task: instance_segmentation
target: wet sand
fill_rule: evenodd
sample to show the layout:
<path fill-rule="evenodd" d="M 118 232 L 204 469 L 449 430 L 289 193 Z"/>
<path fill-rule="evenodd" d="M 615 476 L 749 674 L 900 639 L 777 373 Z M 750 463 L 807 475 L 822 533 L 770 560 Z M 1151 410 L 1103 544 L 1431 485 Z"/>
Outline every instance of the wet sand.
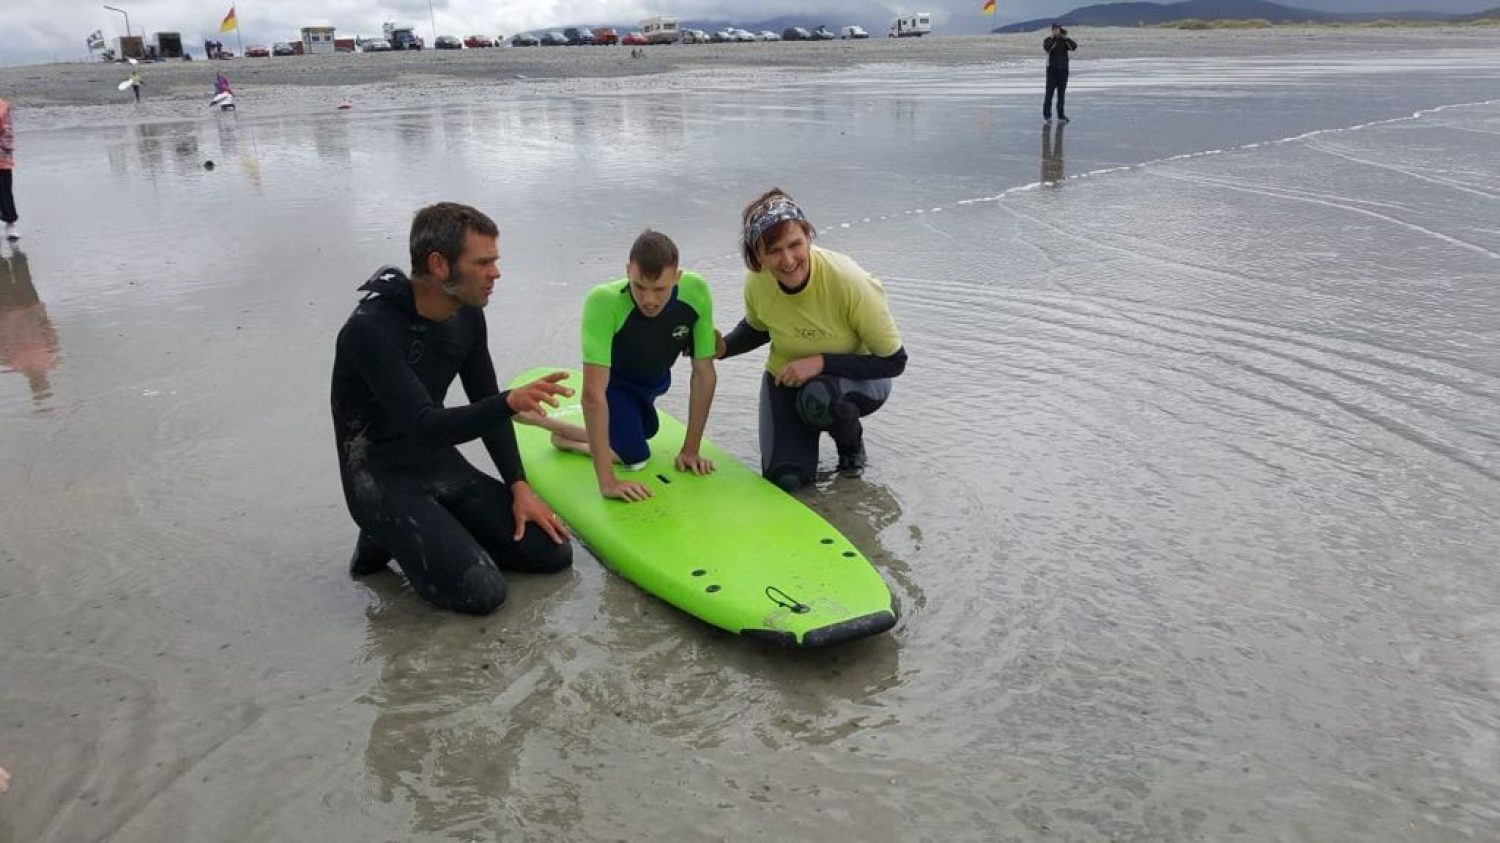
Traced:
<path fill-rule="evenodd" d="M 1039 60 L 762 69 L 749 91 L 733 69 L 692 68 L 636 78 L 362 83 L 355 111 L 332 110 L 338 87 L 250 85 L 239 113 L 208 112 L 186 76 L 182 98 L 131 106 L 32 106 L 22 114 L 17 181 L 25 239 L 0 255 L 0 761 L 15 778 L 0 802 L 0 841 L 474 840 L 1473 840 L 1490 836 L 1500 803 L 1500 467 L 1493 422 L 1500 414 L 1500 164 L 1500 48 L 1434 48 L 1427 31 L 1301 53 L 1253 34 L 1217 37 L 1214 56 L 1142 54 L 1078 61 L 1066 127 L 1039 125 Z M 871 468 L 861 482 L 828 478 L 802 497 L 870 555 L 903 610 L 891 634 L 823 653 L 785 654 L 711 630 L 646 596 L 582 551 L 564 576 L 514 578 L 510 601 L 484 620 L 430 611 L 392 574 L 352 583 L 344 571 L 354 534 L 339 493 L 327 399 L 333 337 L 372 269 L 402 260 L 411 210 L 439 198 L 475 203 L 500 221 L 503 276 L 488 315 L 499 372 L 577 359 L 577 308 L 586 289 L 619 273 L 629 241 L 647 224 L 669 232 L 712 286 L 722 327 L 741 315 L 734 242 L 738 207 L 774 182 L 798 196 L 829 247 L 849 253 L 884 280 L 913 363 L 868 429 Z M 709 436 L 742 459 L 755 460 L 755 359 L 725 362 Z"/>
<path fill-rule="evenodd" d="M 869 64 L 910 63 L 951 66 L 1035 61 L 1042 34 L 1029 34 L 850 41 L 650 46 L 642 59 L 632 59 L 628 48 L 608 47 L 505 48 L 407 53 L 349 54 L 142 64 L 146 99 L 206 99 L 215 71 L 224 71 L 241 91 L 285 87 L 407 86 L 435 82 L 505 83 L 530 79 L 593 79 L 665 74 L 675 71 L 792 68 L 815 71 Z M 1500 27 L 1389 28 L 1280 27 L 1266 30 L 1230 31 L 1190 31 L 1147 29 L 1078 30 L 1073 34 L 1084 42 L 1080 60 L 1131 58 L 1203 58 L 1253 56 L 1296 56 L 1323 53 L 1373 54 L 1393 50 L 1427 50 L 1500 45 Z M 132 96 L 113 87 L 128 75 L 122 64 L 78 63 L 0 69 L 0 86 L 12 102 L 24 106 L 119 104 Z"/>

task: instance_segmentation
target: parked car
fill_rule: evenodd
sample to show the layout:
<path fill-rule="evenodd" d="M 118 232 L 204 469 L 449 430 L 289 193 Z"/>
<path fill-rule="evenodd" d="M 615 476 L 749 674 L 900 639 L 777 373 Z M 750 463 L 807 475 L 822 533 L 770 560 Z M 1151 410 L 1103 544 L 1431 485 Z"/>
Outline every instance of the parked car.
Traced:
<path fill-rule="evenodd" d="M 843 28 L 842 33 L 842 37 L 846 39 L 866 39 L 869 37 L 868 32 L 861 27 L 856 25 L 850 25 Z"/>
<path fill-rule="evenodd" d="M 289 56 L 296 55 L 298 51 L 294 48 L 292 44 L 285 42 L 278 42 L 273 44 L 271 53 L 275 56 Z"/>
<path fill-rule="evenodd" d="M 710 35 L 706 32 L 700 29 L 683 29 L 681 39 L 683 44 L 696 44 L 709 43 L 710 39 Z"/>
<path fill-rule="evenodd" d="M 567 37 L 560 31 L 548 31 L 541 37 L 540 42 L 542 46 L 564 46 L 569 43 Z"/>
<path fill-rule="evenodd" d="M 593 30 L 594 43 L 597 45 L 614 45 L 619 43 L 620 39 L 615 29 L 611 27 L 600 27 Z"/>
<path fill-rule="evenodd" d="M 473 49 L 482 48 L 491 48 L 497 45 L 495 40 L 483 35 L 471 35 L 464 38 L 463 45 L 467 48 Z"/>
<path fill-rule="evenodd" d="M 511 47 L 518 47 L 537 46 L 541 43 L 537 37 L 529 33 L 519 33 L 511 38 Z"/>
<path fill-rule="evenodd" d="M 837 34 L 830 30 L 824 25 L 819 25 L 811 34 L 812 40 L 824 41 L 829 40 L 836 40 Z"/>
<path fill-rule="evenodd" d="M 364 52 L 381 52 L 392 51 L 392 46 L 385 38 L 371 38 L 363 41 L 360 48 Z"/>
<path fill-rule="evenodd" d="M 251 45 L 245 49 L 245 57 L 271 57 L 271 51 L 263 45 Z"/>
<path fill-rule="evenodd" d="M 753 42 L 758 40 L 755 34 L 747 30 L 736 28 L 730 28 L 729 31 L 733 38 L 736 42 L 745 43 Z"/>
<path fill-rule="evenodd" d="M 592 30 L 585 27 L 569 27 L 563 30 L 563 34 L 568 44 L 576 46 L 585 45 L 591 45 L 595 44 L 595 38 Z"/>
<path fill-rule="evenodd" d="M 638 31 L 632 31 L 619 40 L 622 45 L 635 46 L 640 46 L 647 45 L 649 41 L 644 34 Z"/>
<path fill-rule="evenodd" d="M 730 43 L 735 40 L 733 34 L 727 29 L 722 29 L 714 32 L 709 36 L 709 43 Z"/>
<path fill-rule="evenodd" d="M 448 35 L 436 36 L 434 43 L 434 49 L 445 50 L 457 50 L 463 48 L 463 44 L 456 36 Z"/>
<path fill-rule="evenodd" d="M 779 41 L 783 40 L 781 35 L 773 31 L 767 30 L 763 30 L 756 34 L 759 41 Z"/>
<path fill-rule="evenodd" d="M 788 41 L 807 41 L 812 40 L 812 36 L 808 29 L 800 27 L 788 27 L 783 31 L 782 36 L 783 40 Z"/>

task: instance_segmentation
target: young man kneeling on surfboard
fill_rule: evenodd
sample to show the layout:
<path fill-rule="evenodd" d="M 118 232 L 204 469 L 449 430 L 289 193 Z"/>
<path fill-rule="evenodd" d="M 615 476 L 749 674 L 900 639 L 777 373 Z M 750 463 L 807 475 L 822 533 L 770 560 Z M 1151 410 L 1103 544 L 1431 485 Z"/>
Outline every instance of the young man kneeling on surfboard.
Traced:
<path fill-rule="evenodd" d="M 488 614 L 503 602 L 509 588 L 500 570 L 546 573 L 564 570 L 572 563 L 566 527 L 527 484 L 511 419 L 519 412 L 536 412 L 573 392 L 557 383 L 567 376 L 561 372 L 501 393 L 490 357 L 484 311 L 499 275 L 498 228 L 486 215 L 466 205 L 442 203 L 419 210 L 410 229 L 411 279 L 395 267 L 382 267 L 360 289 L 366 293 L 338 334 L 332 377 L 331 400 L 341 478 L 348 511 L 361 529 L 350 572 L 356 577 L 384 570 L 393 555 L 415 592 L 435 606 L 468 614 Z M 481 438 L 505 482 L 484 474 L 466 460 L 456 445 Z M 447 409 L 443 402 L 455 377 L 461 379 L 470 404 Z"/>
<path fill-rule="evenodd" d="M 745 318 L 719 344 L 719 357 L 734 357 L 770 342 L 770 352 L 760 394 L 760 445 L 763 476 L 790 492 L 814 480 L 821 432 L 828 431 L 838 450 L 838 472 L 845 477 L 860 477 L 866 464 L 861 418 L 878 410 L 890 395 L 892 379 L 904 372 L 907 357 L 881 283 L 849 257 L 811 244 L 816 232 L 800 208 L 780 188 L 773 188 L 744 208 L 742 255 L 748 270 L 745 283 Z"/>
<path fill-rule="evenodd" d="M 710 292 L 702 276 L 679 269 L 679 252 L 670 237 L 648 229 L 633 243 L 626 269 L 627 277 L 597 286 L 586 297 L 581 326 L 584 385 L 581 399 L 586 425 L 585 429 L 534 413 L 517 419 L 549 429 L 555 447 L 591 455 L 602 496 L 637 502 L 652 496 L 646 485 L 617 477 L 614 462 L 636 471 L 650 459 L 649 441 L 659 429 L 655 402 L 671 384 L 671 367 L 680 355 L 692 357 L 688 422 L 683 445 L 675 460 L 676 469 L 706 476 L 715 466 L 699 452 L 716 385 L 715 340 Z"/>

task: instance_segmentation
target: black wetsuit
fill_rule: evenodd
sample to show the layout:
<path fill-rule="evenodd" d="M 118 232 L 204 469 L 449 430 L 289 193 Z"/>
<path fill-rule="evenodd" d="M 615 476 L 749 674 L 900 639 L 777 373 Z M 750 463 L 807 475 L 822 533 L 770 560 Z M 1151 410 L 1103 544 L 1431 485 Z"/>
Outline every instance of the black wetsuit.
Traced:
<path fill-rule="evenodd" d="M 417 314 L 411 283 L 401 271 L 387 267 L 359 288 L 368 292 L 339 332 L 332 378 L 331 401 L 342 484 L 349 511 L 362 530 L 361 545 L 376 544 L 392 553 L 418 595 L 440 607 L 478 615 L 492 611 L 504 601 L 508 589 L 499 569 L 544 572 L 559 571 L 571 565 L 571 545 L 554 543 L 541 529 L 529 524 L 521 542 L 515 542 L 510 483 L 525 479 L 505 394 L 500 392 L 488 348 L 484 311 L 465 307 L 445 322 L 434 322 Z M 479 471 L 458 452 L 456 445 L 481 437 L 505 484 Z M 455 377 L 461 378 L 470 405 L 445 409 L 443 401 Z"/>
<path fill-rule="evenodd" d="M 1057 100 L 1057 112 L 1059 119 L 1066 120 L 1065 96 L 1068 83 L 1070 52 L 1077 49 L 1077 43 L 1065 36 L 1049 37 L 1044 39 L 1043 46 L 1048 55 L 1046 90 L 1044 101 L 1044 119 L 1051 119 L 1054 92 Z"/>

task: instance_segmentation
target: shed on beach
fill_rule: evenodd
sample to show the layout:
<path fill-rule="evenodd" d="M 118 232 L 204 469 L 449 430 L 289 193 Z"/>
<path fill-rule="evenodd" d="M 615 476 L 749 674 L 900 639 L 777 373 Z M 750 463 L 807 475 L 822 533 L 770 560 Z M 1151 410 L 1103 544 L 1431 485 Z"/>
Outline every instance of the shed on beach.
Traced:
<path fill-rule="evenodd" d="M 308 55 L 331 54 L 335 52 L 336 30 L 335 26 L 310 26 L 301 28 L 302 53 Z"/>

